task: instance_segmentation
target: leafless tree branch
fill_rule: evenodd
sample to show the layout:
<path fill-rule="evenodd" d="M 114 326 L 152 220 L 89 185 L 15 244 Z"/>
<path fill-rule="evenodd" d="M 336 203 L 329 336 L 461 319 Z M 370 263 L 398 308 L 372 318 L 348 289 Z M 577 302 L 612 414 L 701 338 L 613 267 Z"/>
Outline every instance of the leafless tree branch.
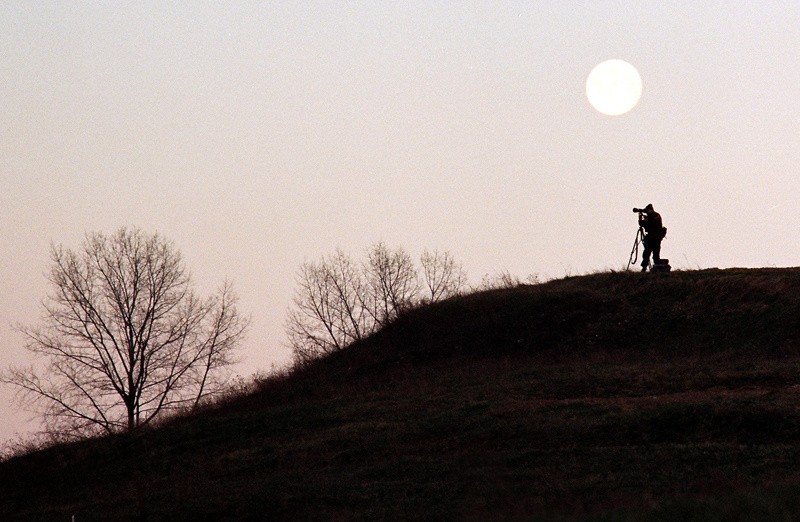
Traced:
<path fill-rule="evenodd" d="M 51 247 L 50 294 L 44 299 L 42 325 L 20 328 L 27 338 L 26 348 L 48 363 L 44 369 L 11 369 L 1 379 L 16 385 L 27 403 L 41 413 L 51 433 L 90 434 L 128 429 L 147 424 L 167 410 L 195 405 L 205 397 L 219 392 L 224 384 L 223 369 L 234 361 L 233 352 L 245 333 L 248 322 L 238 314 L 236 296 L 227 282 L 214 297 L 202 301 L 194 294 L 190 278 L 180 254 L 171 243 L 157 234 L 149 235 L 138 229 L 122 228 L 110 236 L 98 233 L 87 235 L 79 252 L 60 247 Z"/>
<path fill-rule="evenodd" d="M 437 301 L 460 293 L 466 284 L 466 274 L 448 252 L 424 253 L 421 259 L 426 291 L 423 299 L 419 298 L 423 292 L 419 274 L 410 255 L 402 247 L 392 250 L 383 243 L 376 243 L 368 250 L 366 260 L 359 265 L 340 250 L 316 262 L 307 262 L 300 267 L 297 277 L 297 289 L 285 324 L 289 343 L 297 362 L 302 363 L 339 350 L 356 341 L 364 338 L 396 319 L 398 315 L 422 302 Z"/>

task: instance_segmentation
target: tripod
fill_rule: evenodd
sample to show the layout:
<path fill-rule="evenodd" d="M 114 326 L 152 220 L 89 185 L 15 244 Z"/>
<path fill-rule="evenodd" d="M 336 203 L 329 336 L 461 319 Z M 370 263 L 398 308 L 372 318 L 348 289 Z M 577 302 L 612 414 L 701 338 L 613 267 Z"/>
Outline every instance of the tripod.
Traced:
<path fill-rule="evenodd" d="M 640 242 L 642 242 L 644 237 L 644 229 L 640 226 L 636 234 L 635 239 L 632 250 L 630 255 L 628 264 L 625 271 L 629 271 L 631 264 L 635 264 L 638 260 L 639 246 Z"/>

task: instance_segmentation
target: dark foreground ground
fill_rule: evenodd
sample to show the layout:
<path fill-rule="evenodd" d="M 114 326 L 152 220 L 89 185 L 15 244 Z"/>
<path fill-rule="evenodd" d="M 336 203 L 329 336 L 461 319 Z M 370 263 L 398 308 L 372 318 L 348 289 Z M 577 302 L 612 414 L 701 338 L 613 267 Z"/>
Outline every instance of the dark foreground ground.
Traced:
<path fill-rule="evenodd" d="M 372 339 L 292 374 L 263 381 L 256 392 L 170 422 L 160 428 L 48 449 L 0 463 L 0 519 L 187 519 L 354 519 L 795 520 L 800 518 L 800 269 L 682 272 L 661 275 L 601 274 L 472 295 L 411 312 Z"/>

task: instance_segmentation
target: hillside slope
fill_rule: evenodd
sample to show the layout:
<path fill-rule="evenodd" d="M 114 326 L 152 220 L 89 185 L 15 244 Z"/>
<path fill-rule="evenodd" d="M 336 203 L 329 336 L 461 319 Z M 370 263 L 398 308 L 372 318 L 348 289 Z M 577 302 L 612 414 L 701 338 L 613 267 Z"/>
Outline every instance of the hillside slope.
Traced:
<path fill-rule="evenodd" d="M 437 519 L 444 518 L 507 519 L 589 518 L 640 519 L 769 517 L 790 519 L 800 517 L 800 360 L 800 269 L 731 269 L 656 274 L 606 273 L 470 295 L 411 311 L 373 337 L 285 377 L 266 380 L 255 393 L 165 424 L 160 428 L 56 447 L 0 463 L 0 518 L 163 519 L 200 514 L 207 518 L 348 519 Z"/>

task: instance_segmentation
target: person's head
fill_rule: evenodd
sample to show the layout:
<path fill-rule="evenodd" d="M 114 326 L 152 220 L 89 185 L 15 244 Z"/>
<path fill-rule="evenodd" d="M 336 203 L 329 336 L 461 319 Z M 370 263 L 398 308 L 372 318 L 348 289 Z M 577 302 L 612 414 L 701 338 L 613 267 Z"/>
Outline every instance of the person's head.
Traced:
<path fill-rule="evenodd" d="M 650 202 L 644 209 L 645 212 L 650 213 L 655 212 L 653 206 Z"/>

